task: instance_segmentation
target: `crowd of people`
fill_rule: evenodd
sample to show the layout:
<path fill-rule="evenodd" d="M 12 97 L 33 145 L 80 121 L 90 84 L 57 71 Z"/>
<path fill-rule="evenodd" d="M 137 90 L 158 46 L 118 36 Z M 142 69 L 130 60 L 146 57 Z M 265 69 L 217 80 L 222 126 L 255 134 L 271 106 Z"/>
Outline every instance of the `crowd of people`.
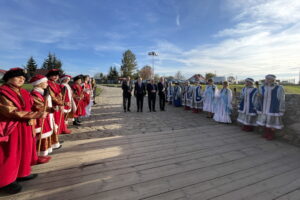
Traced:
<path fill-rule="evenodd" d="M 32 77 L 29 82 L 33 87 L 32 91 L 30 92 L 22 88 L 28 76 L 22 68 L 14 68 L 7 71 L 3 77 L 4 84 L 0 86 L 0 186 L 1 190 L 9 194 L 14 194 L 20 192 L 22 188 L 20 182 L 31 180 L 37 177 L 37 174 L 31 174 L 31 165 L 43 164 L 49 162 L 51 158 L 49 155 L 54 151 L 62 147 L 62 142 L 59 138 L 61 134 L 70 134 L 71 132 L 68 128 L 68 122 L 72 122 L 74 126 L 81 126 L 81 121 L 91 115 L 91 108 L 95 101 L 94 97 L 96 86 L 95 81 L 86 75 L 79 75 L 73 78 L 73 84 L 69 86 L 72 77 L 66 74 L 61 75 L 59 70 L 55 69 L 49 71 L 46 76 L 38 74 Z"/>
<path fill-rule="evenodd" d="M 14 68 L 7 71 L 3 77 L 4 84 L 0 86 L 0 189 L 9 194 L 14 194 L 20 192 L 22 188 L 20 182 L 35 179 L 37 174 L 31 174 L 31 165 L 48 163 L 52 157 L 48 156 L 54 151 L 62 147 L 62 142 L 59 137 L 62 134 L 71 134 L 67 123 L 72 122 L 74 126 L 81 126 L 81 121 L 91 115 L 91 108 L 95 101 L 94 97 L 96 86 L 95 81 L 88 76 L 80 75 L 73 78 L 65 74 L 61 75 L 59 70 L 55 69 L 49 71 L 45 76 L 38 74 L 32 77 L 29 82 L 33 87 L 31 92 L 22 88 L 28 76 L 22 68 Z M 185 110 L 192 110 L 193 113 L 206 112 L 207 117 L 221 123 L 232 123 L 232 117 L 233 105 L 239 100 L 237 121 L 243 125 L 241 130 L 248 131 L 253 131 L 255 126 L 264 126 L 264 137 L 269 140 L 273 140 L 275 136 L 275 130 L 283 128 L 282 118 L 285 111 L 285 93 L 283 87 L 276 82 L 276 75 L 270 75 L 265 76 L 265 80 L 261 86 L 251 78 L 245 79 L 245 85 L 238 98 L 236 91 L 232 92 L 227 81 L 222 82 L 222 88 L 218 88 L 211 79 L 207 80 L 205 88 L 199 81 L 192 84 L 188 82 L 166 82 L 162 76 L 157 84 L 152 78 L 146 84 L 140 77 L 133 83 L 129 77 L 122 82 L 124 112 L 131 112 L 131 98 L 133 94 L 136 98 L 137 112 L 143 112 L 144 98 L 148 95 L 148 106 L 149 112 L 156 112 L 156 97 L 159 96 L 159 105 L 160 111 L 165 111 L 166 102 L 177 107 L 183 106 Z M 73 83 L 69 84 L 72 79 Z"/>
<path fill-rule="evenodd" d="M 261 86 L 251 78 L 245 79 L 245 86 L 241 91 L 239 97 L 236 90 L 232 92 L 227 81 L 224 81 L 220 89 L 214 83 L 212 79 L 208 79 L 205 88 L 201 83 L 196 81 L 193 85 L 188 81 L 182 82 L 178 81 L 172 82 L 173 81 L 166 82 L 163 78 L 156 84 L 153 78 L 145 83 L 140 78 L 133 84 L 129 77 L 122 83 L 123 97 L 123 104 L 124 112 L 131 112 L 130 108 L 132 92 L 136 98 L 137 104 L 137 112 L 143 112 L 143 101 L 146 94 L 148 95 L 148 102 L 149 112 L 156 112 L 156 96 L 159 95 L 159 106 L 161 111 L 165 111 L 165 102 L 178 107 L 183 106 L 185 110 L 192 110 L 193 113 L 198 113 L 203 111 L 207 113 L 207 118 L 211 118 L 216 122 L 228 124 L 232 122 L 233 105 L 237 105 L 238 115 L 237 121 L 243 125 L 241 130 L 249 132 L 254 131 L 254 127 L 259 126 L 264 127 L 264 133 L 262 136 L 268 140 L 273 140 L 275 137 L 275 130 L 283 128 L 282 118 L 285 111 L 285 92 L 283 87 L 277 83 L 275 75 L 269 74 L 265 78 Z"/>

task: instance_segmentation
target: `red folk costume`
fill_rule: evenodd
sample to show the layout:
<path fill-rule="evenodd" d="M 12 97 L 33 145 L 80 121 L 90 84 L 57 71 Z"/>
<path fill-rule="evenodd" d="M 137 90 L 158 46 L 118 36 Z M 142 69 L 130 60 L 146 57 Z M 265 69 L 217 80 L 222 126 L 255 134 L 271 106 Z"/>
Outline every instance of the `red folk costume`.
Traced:
<path fill-rule="evenodd" d="M 85 116 L 86 114 L 85 107 L 86 105 L 84 101 L 84 95 L 82 87 L 78 84 L 76 84 L 76 83 L 72 85 L 73 93 L 73 98 L 76 104 L 77 109 L 74 116 L 75 117 Z"/>
<path fill-rule="evenodd" d="M 13 182 L 18 178 L 29 176 L 31 173 L 31 163 L 37 159 L 35 148 L 35 142 L 33 134 L 33 126 L 32 119 L 41 118 L 44 113 L 36 112 L 32 112 L 32 108 L 33 102 L 29 92 L 24 89 L 15 87 L 9 84 L 5 84 L 0 87 L 0 162 L 0 187 L 6 186 Z M 11 70 L 5 73 L 7 73 L 13 70 L 12 68 Z"/>
<path fill-rule="evenodd" d="M 85 82 L 85 83 L 82 84 L 83 87 L 84 99 L 85 106 L 88 106 L 90 102 L 90 95 L 91 89 L 91 85 Z"/>
<path fill-rule="evenodd" d="M 65 87 L 66 96 L 65 94 L 65 104 L 64 108 L 65 118 L 66 125 L 68 122 L 68 118 L 73 118 L 73 116 L 76 110 L 76 104 L 73 98 L 73 93 L 72 89 L 68 83 L 62 83 L 61 85 L 61 89 Z M 64 81 L 66 79 L 71 79 L 72 77 L 68 75 L 64 75 L 60 78 L 60 82 Z"/>
<path fill-rule="evenodd" d="M 55 122 L 59 127 L 59 129 L 57 132 L 57 134 L 65 133 L 69 133 L 70 131 L 68 130 L 66 125 L 65 122 L 64 116 L 58 108 L 59 106 L 63 106 L 64 104 L 64 97 L 62 93 L 61 93 L 62 91 L 60 85 L 53 81 L 49 80 L 48 82 L 50 95 L 52 99 L 52 103 L 54 108 L 55 108 L 55 106 L 57 111 L 54 112 L 54 116 Z M 52 70 L 46 75 L 49 77 L 50 77 L 52 72 L 56 72 L 58 70 Z M 55 143 L 59 141 L 51 141 L 54 143 Z"/>
<path fill-rule="evenodd" d="M 36 128 L 35 130 L 37 135 L 37 140 L 39 141 L 39 136 L 41 132 L 42 131 L 42 136 L 41 143 L 40 152 L 39 156 L 46 156 L 50 153 L 52 152 L 53 148 L 57 148 L 60 146 L 59 142 L 55 143 L 52 143 L 51 136 L 55 133 L 57 129 L 57 125 L 55 123 L 53 113 L 55 111 L 53 107 L 52 106 L 52 100 L 50 95 L 46 96 L 47 100 L 43 95 L 44 95 L 44 89 L 43 89 L 39 87 L 35 87 L 32 91 L 31 94 L 33 98 L 34 102 L 33 106 L 33 110 L 42 112 L 45 111 L 49 113 L 45 119 L 37 119 Z M 37 75 L 32 78 L 30 82 L 34 86 L 38 85 L 43 82 L 47 82 L 47 78 L 41 75 Z M 37 144 L 37 149 L 39 146 L 39 142 Z M 43 131 L 40 129 L 42 129 L 42 123 L 43 125 Z M 44 107 L 47 106 L 46 108 Z"/>

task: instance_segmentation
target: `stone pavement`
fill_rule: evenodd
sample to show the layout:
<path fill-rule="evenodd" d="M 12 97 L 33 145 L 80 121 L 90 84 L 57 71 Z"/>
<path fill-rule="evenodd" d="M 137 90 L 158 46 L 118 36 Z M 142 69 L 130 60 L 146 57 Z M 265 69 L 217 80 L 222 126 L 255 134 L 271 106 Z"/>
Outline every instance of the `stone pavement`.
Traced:
<path fill-rule="evenodd" d="M 1 195 L 0 199 L 47 199 L 51 200 L 84 199 L 114 199 L 118 200 L 155 199 L 167 200 L 172 199 L 193 199 L 197 200 L 206 199 L 234 200 L 239 199 L 276 199 L 280 200 L 289 199 L 300 200 L 300 149 L 285 143 L 277 141 L 270 142 L 263 139 L 257 134 L 241 132 L 238 126 L 218 124 L 208 119 L 202 114 L 195 114 L 168 105 L 166 112 L 149 113 L 145 103 L 144 113 L 137 113 L 133 97 L 132 113 L 124 113 L 122 108 L 121 90 L 117 88 L 104 88 L 102 95 L 98 99 L 98 103 L 93 110 L 94 115 L 85 121 L 83 126 L 79 128 L 73 128 L 73 134 L 61 137 L 65 140 L 62 148 L 54 153 L 51 162 L 43 165 L 34 166 L 33 173 L 40 173 L 38 178 L 29 182 L 23 183 L 24 189 L 22 193 L 10 197 Z"/>

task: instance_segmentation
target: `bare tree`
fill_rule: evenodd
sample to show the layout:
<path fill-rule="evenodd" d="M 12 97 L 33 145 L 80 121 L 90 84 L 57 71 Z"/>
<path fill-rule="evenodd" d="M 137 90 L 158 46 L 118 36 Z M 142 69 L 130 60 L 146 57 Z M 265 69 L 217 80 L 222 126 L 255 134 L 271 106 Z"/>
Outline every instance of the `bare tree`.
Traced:
<path fill-rule="evenodd" d="M 228 78 L 227 76 L 227 81 L 231 83 L 235 83 L 236 80 L 234 76 L 229 76 Z"/>
<path fill-rule="evenodd" d="M 177 71 L 175 75 L 174 74 L 174 78 L 180 80 L 184 80 L 185 78 L 183 74 L 182 75 L 181 71 Z"/>
<path fill-rule="evenodd" d="M 152 67 L 151 67 L 147 65 L 143 67 L 139 72 L 140 77 L 144 80 L 148 80 L 149 79 L 153 76 L 153 72 Z"/>

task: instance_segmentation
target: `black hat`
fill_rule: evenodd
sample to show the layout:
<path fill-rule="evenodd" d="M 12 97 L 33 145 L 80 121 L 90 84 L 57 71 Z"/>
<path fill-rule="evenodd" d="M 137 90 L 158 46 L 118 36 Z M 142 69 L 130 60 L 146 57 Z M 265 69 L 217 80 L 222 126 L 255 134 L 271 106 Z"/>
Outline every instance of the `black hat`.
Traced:
<path fill-rule="evenodd" d="M 23 70 L 25 69 L 19 68 L 11 68 L 11 69 L 7 71 L 4 75 L 2 79 L 5 83 L 6 82 L 10 79 L 16 77 L 21 76 L 25 77 L 26 80 L 27 78 L 27 76 L 25 71 Z"/>
<path fill-rule="evenodd" d="M 48 77 L 53 76 L 60 75 L 60 70 L 58 69 L 52 69 L 49 71 L 48 72 L 46 75 Z"/>
<path fill-rule="evenodd" d="M 73 78 L 73 80 L 74 82 L 78 80 L 79 79 L 81 79 L 82 81 L 83 76 L 81 75 L 79 75 Z"/>

